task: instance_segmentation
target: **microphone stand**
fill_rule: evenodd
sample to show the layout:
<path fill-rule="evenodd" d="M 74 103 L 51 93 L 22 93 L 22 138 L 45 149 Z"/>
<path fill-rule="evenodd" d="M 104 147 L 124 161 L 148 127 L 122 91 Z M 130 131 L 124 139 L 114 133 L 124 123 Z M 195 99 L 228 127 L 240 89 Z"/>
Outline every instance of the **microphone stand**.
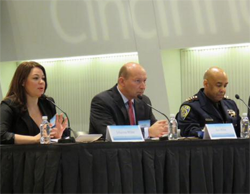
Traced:
<path fill-rule="evenodd" d="M 170 121 L 168 117 L 163 113 L 153 107 L 149 104 L 148 105 L 146 102 L 142 101 L 145 103 L 146 103 L 146 104 L 147 105 L 154 110 L 159 113 L 163 115 L 164 117 L 165 115 L 165 117 L 168 121 L 170 124 Z"/>
<path fill-rule="evenodd" d="M 64 114 L 68 120 L 68 127 L 65 129 L 67 129 L 73 133 L 74 137 L 75 138 L 77 137 L 77 135 L 73 129 L 71 129 L 70 125 L 70 121 L 68 116 L 66 112 L 65 112 L 53 102 L 53 101 L 46 97 L 46 101 L 47 100 L 57 107 L 63 114 L 64 112 Z M 65 140 L 69 140 L 75 142 L 75 139 L 73 141 L 72 137 L 71 136 L 71 139 L 63 139 Z M 59 143 L 65 143 L 61 141 L 63 140 L 62 139 L 58 140 L 61 142 Z"/>
<path fill-rule="evenodd" d="M 236 93 L 235 98 L 243 102 L 244 104 L 248 109 L 250 112 L 250 107 L 242 100 L 238 94 L 237 95 Z"/>
<path fill-rule="evenodd" d="M 146 103 L 146 102 L 142 100 L 142 96 L 138 95 L 137 98 L 139 99 L 143 102 L 148 106 L 157 112 L 161 114 L 168 120 L 169 126 L 170 131 L 172 131 L 172 122 L 171 124 L 170 120 L 165 114 L 151 106 L 151 105 Z M 158 139 L 162 141 L 163 140 L 168 140 L 168 134 L 166 134 L 162 136 Z"/>

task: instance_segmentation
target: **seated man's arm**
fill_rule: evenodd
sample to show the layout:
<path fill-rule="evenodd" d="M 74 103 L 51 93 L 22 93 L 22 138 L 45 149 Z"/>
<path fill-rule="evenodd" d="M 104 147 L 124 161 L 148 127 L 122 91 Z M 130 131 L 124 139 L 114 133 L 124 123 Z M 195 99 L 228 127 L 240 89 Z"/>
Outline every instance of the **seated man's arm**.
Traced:
<path fill-rule="evenodd" d="M 168 134 L 168 122 L 165 120 L 163 120 L 157 121 L 152 111 L 152 108 L 148 107 L 150 106 L 145 105 L 145 107 L 147 111 L 149 114 L 150 121 L 151 125 L 148 129 L 148 137 L 145 138 L 152 137 L 160 137 L 166 134 Z M 150 99 L 146 96 L 143 96 L 142 101 L 144 101 L 145 104 L 150 104 L 148 105 L 152 106 L 151 103 Z"/>
<path fill-rule="evenodd" d="M 204 128 L 204 124 L 203 127 L 200 123 L 202 122 L 202 118 L 199 118 L 199 114 L 197 114 L 193 108 L 189 106 L 185 105 L 183 105 L 180 109 L 180 110 L 176 117 L 178 122 L 178 127 L 181 131 L 181 136 L 185 137 L 190 136 L 196 136 L 198 135 L 197 132 L 202 130 Z"/>
<path fill-rule="evenodd" d="M 106 130 L 108 125 L 115 125 L 116 123 L 114 122 L 113 115 L 108 104 L 104 102 L 104 100 L 97 96 L 95 97 L 94 97 L 91 103 L 90 120 L 90 129 L 89 133 L 102 134 L 103 134 L 104 139 L 106 135 Z"/>
<path fill-rule="evenodd" d="M 236 101 L 232 101 L 235 107 L 234 109 L 236 113 L 236 122 L 234 121 L 233 123 L 234 127 L 237 137 L 240 137 L 241 123 L 240 125 L 241 119 L 241 118 L 239 110 L 235 102 Z M 249 113 L 249 109 L 248 112 L 248 117 L 250 116 Z M 250 101 L 250 98 L 249 99 Z"/>
<path fill-rule="evenodd" d="M 160 120 L 158 121 L 157 121 L 148 129 L 149 137 L 160 137 L 164 135 L 168 134 L 168 122 L 165 120 Z"/>
<path fill-rule="evenodd" d="M 250 111 L 248 107 L 248 118 L 250 119 Z M 248 106 L 249 108 L 250 106 L 250 98 L 249 96 Z"/>

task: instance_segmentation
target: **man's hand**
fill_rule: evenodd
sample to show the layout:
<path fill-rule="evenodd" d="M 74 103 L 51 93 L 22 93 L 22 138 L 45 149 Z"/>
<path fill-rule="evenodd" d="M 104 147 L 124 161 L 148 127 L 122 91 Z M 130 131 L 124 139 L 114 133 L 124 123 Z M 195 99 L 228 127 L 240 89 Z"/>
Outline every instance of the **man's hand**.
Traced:
<path fill-rule="evenodd" d="M 149 136 L 152 137 L 161 137 L 163 135 L 168 134 L 168 122 L 165 120 L 161 120 L 159 121 L 158 121 L 152 125 L 149 129 Z"/>

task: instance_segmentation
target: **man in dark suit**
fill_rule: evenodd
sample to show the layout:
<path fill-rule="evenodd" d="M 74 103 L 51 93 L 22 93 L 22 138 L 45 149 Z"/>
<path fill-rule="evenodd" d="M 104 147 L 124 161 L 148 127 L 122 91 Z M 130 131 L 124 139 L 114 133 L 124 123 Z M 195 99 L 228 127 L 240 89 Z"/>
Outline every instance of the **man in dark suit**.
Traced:
<path fill-rule="evenodd" d="M 250 111 L 248 107 L 247 112 L 247 114 L 249 121 L 250 119 Z M 249 108 L 250 106 L 250 97 L 249 95 L 248 102 L 248 106 Z"/>
<path fill-rule="evenodd" d="M 151 104 L 151 103 L 149 98 L 143 94 L 145 90 L 146 86 L 147 75 L 145 69 L 140 65 L 136 63 L 131 62 L 122 66 L 119 73 L 118 79 L 118 83 L 114 87 L 95 96 L 92 100 L 91 105 L 90 120 L 90 124 L 89 133 L 96 134 L 103 134 L 104 139 L 106 135 L 106 130 L 108 125 L 130 125 L 136 124 L 140 121 L 150 120 L 151 127 L 145 129 L 146 138 L 149 137 L 159 137 L 168 133 L 168 125 L 166 120 L 157 121 L 155 118 L 150 107 L 145 104 Z M 131 101 L 132 111 L 132 115 L 135 116 L 131 118 L 129 111 L 129 107 L 128 102 Z M 142 98 L 142 100 L 136 98 L 139 94 Z"/>
<path fill-rule="evenodd" d="M 228 84 L 228 79 L 226 73 L 221 69 L 217 67 L 211 67 L 205 72 L 203 84 L 204 88 L 200 89 L 198 93 L 192 97 L 188 99 L 181 105 L 180 110 L 176 117 L 178 121 L 179 127 L 181 130 L 181 136 L 198 136 L 199 132 L 204 129 L 205 124 L 216 123 L 232 123 L 234 127 L 237 136 L 240 137 L 240 122 L 241 118 L 239 115 L 239 111 L 237 106 L 235 102 L 227 97 L 225 97 L 226 92 L 226 88 Z"/>

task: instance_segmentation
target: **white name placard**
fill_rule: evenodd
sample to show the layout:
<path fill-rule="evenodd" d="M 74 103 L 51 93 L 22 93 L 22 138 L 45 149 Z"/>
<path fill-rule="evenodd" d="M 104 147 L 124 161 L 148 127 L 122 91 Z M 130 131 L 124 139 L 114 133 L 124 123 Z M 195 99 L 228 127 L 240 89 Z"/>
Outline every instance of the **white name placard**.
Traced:
<path fill-rule="evenodd" d="M 205 129 L 203 139 L 233 139 L 237 138 L 236 134 L 235 133 L 234 127 L 233 127 L 232 123 L 228 123 L 224 124 L 207 124 L 205 125 Z"/>
<path fill-rule="evenodd" d="M 140 125 L 114 125 L 110 126 L 107 126 L 106 139 L 106 141 L 119 142 L 137 142 L 144 141 L 141 130 L 139 126 Z"/>

